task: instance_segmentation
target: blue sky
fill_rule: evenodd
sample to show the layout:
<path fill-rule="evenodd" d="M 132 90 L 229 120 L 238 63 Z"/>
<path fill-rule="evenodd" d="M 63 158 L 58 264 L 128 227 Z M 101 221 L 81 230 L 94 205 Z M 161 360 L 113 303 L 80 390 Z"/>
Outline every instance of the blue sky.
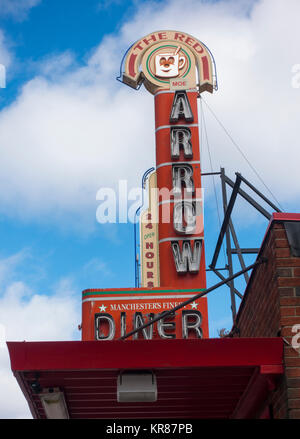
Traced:
<path fill-rule="evenodd" d="M 1 25 L 9 46 L 12 50 L 15 61 L 14 67 L 7 70 L 7 88 L 1 90 L 1 102 L 3 110 L 16 99 L 23 85 L 39 72 L 40 63 L 49 57 L 69 50 L 76 56 L 76 63 L 81 64 L 101 41 L 105 35 L 118 31 L 123 20 L 135 10 L 134 2 L 102 2 L 91 0 L 84 6 L 82 1 L 74 1 L 71 8 L 69 3 L 56 0 L 46 0 L 27 12 L 26 17 L 22 14 L 2 16 Z M 131 286 L 133 277 L 132 259 L 133 255 L 132 245 L 124 244 L 122 239 L 111 237 L 115 244 L 112 248 L 110 239 L 108 244 L 96 226 L 92 234 L 86 235 L 82 229 L 79 234 L 37 222 L 16 220 L 12 212 L 10 217 L 1 219 L 3 233 L 2 258 L 26 248 L 35 261 L 40 260 L 43 267 L 43 276 L 38 275 L 35 280 L 33 274 L 28 273 L 32 261 L 26 261 L 18 271 L 18 275 L 24 278 L 31 278 L 37 290 L 47 294 L 51 291 L 51 286 L 60 276 L 74 276 L 80 297 L 80 290 L 86 287 L 112 287 Z M 120 237 L 126 235 L 130 239 L 134 229 L 125 225 L 119 225 L 117 233 Z M 118 277 L 111 267 L 115 266 L 117 254 L 123 264 L 118 264 Z M 105 259 L 102 265 L 96 263 L 99 257 Z"/>
<path fill-rule="evenodd" d="M 0 260 L 0 325 L 4 326 L 8 340 L 34 340 L 79 339 L 81 291 L 87 288 L 134 287 L 133 224 L 99 224 L 96 219 L 97 202 L 96 193 L 102 187 L 117 187 L 119 180 L 128 180 L 128 188 L 139 186 L 144 172 L 154 165 L 154 119 L 153 98 L 143 87 L 138 93 L 116 81 L 121 60 L 127 48 L 143 35 L 158 29 L 176 29 L 186 31 L 207 44 L 216 58 L 219 83 L 218 93 L 203 96 L 250 162 L 252 169 L 204 104 L 203 107 L 210 147 L 202 136 L 202 171 L 207 172 L 213 170 L 218 171 L 223 165 L 231 179 L 237 170 L 274 201 L 258 177 L 257 172 L 274 194 L 285 211 L 299 212 L 299 190 L 297 179 L 299 158 L 298 123 L 300 89 L 295 81 L 296 66 L 300 64 L 298 27 L 299 7 L 298 0 L 289 0 L 289 9 L 284 0 L 231 0 L 209 1 L 191 0 L 189 8 L 182 15 L 182 1 L 73 0 L 2 0 L 0 7 L 0 63 L 6 66 L 7 78 L 6 88 L 0 90 L 0 223 L 1 237 Z M 234 218 L 242 247 L 259 247 L 268 223 L 240 199 L 234 212 Z M 205 177 L 205 227 L 206 263 L 210 263 L 217 239 L 219 224 L 212 178 Z M 218 336 L 218 329 L 232 327 L 228 287 L 223 287 L 208 298 L 211 336 Z M 28 416 L 27 408 L 11 376 L 6 349 L 0 349 L 0 366 L 5 372 L 4 388 L 13 395 L 10 405 L 0 401 L 0 417 L 17 417 Z M 215 177 L 219 208 L 222 220 L 222 210 L 219 178 Z M 219 279 L 208 273 L 208 286 L 215 284 Z M 218 265 L 224 266 L 223 250 Z M 20 324 L 13 324 L 17 314 Z M 244 287 L 242 279 L 237 285 Z"/>
<path fill-rule="evenodd" d="M 26 12 L 16 12 L 15 15 L 3 14 L 1 18 L 1 27 L 7 37 L 7 44 L 12 47 L 18 64 L 17 71 L 8 71 L 9 91 L 1 99 L 4 106 L 15 97 L 18 89 L 23 83 L 35 74 L 35 64 L 51 55 L 70 50 L 76 54 L 76 58 L 79 63 L 83 62 L 94 48 L 98 46 L 104 36 L 118 31 L 121 25 L 135 10 L 135 1 L 108 1 L 90 0 L 84 3 L 78 0 L 72 1 L 72 8 L 69 3 L 56 0 L 43 0 L 34 7 Z"/>

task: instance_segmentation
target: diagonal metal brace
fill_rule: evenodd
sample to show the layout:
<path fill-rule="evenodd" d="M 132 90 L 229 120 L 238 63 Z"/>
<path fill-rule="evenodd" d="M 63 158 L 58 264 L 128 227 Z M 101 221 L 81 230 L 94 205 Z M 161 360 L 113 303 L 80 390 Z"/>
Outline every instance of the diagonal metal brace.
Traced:
<path fill-rule="evenodd" d="M 212 267 L 212 271 L 222 280 L 223 280 L 227 279 L 216 269 L 213 269 Z M 241 299 L 243 298 L 243 296 L 237 289 L 233 287 L 233 290 L 236 295 Z M 247 273 L 246 270 L 244 274 Z M 231 286 L 229 285 L 228 285 L 229 287 Z M 244 266 L 243 268 L 245 268 Z"/>
<path fill-rule="evenodd" d="M 239 194 L 257 210 L 264 216 L 269 220 L 272 218 L 271 214 L 264 209 L 264 208 L 242 189 L 239 189 Z M 233 188 L 235 184 L 228 176 L 224 176 L 225 180 L 226 183 Z M 241 175 L 240 178 L 242 179 Z"/>
<path fill-rule="evenodd" d="M 236 181 L 234 184 L 230 200 L 229 201 L 228 206 L 225 213 L 223 223 L 220 232 L 215 251 L 212 261 L 209 267 L 214 269 L 216 265 L 216 264 L 219 254 L 226 230 L 228 226 L 232 211 L 238 194 L 240 189 L 241 181 L 241 176 L 237 175 Z"/>
<path fill-rule="evenodd" d="M 148 327 L 158 321 L 168 316 L 172 315 L 176 311 L 206 295 L 211 292 L 238 277 L 242 275 L 247 271 L 249 271 L 253 269 L 257 266 L 268 261 L 266 258 L 260 258 L 254 263 L 242 270 L 229 277 L 200 293 L 185 301 L 168 311 L 164 312 L 138 328 L 135 329 L 121 337 L 117 340 L 123 340 Z"/>

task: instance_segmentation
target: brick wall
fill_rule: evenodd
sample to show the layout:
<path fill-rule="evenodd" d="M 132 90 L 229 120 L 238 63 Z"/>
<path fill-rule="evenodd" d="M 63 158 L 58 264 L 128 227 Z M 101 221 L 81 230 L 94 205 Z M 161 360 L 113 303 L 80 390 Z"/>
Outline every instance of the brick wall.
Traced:
<path fill-rule="evenodd" d="M 285 418 L 300 419 L 300 354 L 290 346 L 293 335 L 292 330 L 293 325 L 300 324 L 300 257 L 293 257 L 291 251 L 283 222 L 273 220 L 261 251 L 261 256 L 267 258 L 267 262 L 257 267 L 252 275 L 236 318 L 235 325 L 239 332 L 234 336 L 247 337 L 272 337 L 281 336 L 285 339 L 284 358 L 284 367 L 285 373 L 278 386 L 267 403 L 271 407 L 274 418 L 287 419 Z"/>

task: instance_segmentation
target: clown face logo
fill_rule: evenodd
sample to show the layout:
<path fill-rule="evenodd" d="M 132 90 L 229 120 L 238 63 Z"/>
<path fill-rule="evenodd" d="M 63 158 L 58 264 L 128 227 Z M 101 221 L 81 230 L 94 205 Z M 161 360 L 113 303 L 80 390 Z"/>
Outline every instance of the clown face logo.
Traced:
<path fill-rule="evenodd" d="M 183 56 L 179 56 L 180 46 L 179 46 L 174 53 L 158 53 L 155 57 L 155 76 L 163 78 L 170 78 L 178 76 L 181 69 L 185 66 L 186 62 L 186 58 Z"/>

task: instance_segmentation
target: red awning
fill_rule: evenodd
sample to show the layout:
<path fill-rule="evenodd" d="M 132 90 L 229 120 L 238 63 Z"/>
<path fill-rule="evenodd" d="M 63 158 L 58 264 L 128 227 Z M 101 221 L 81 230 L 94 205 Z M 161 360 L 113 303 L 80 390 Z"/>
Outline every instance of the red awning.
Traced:
<path fill-rule="evenodd" d="M 34 418 L 46 418 L 45 414 L 38 395 L 33 391 L 32 384 L 37 380 L 41 388 L 58 387 L 64 392 L 70 418 L 149 418 L 248 418 L 254 416 L 276 384 L 276 380 L 283 372 L 283 340 L 279 338 L 225 338 L 221 339 L 186 340 L 86 341 L 48 342 L 8 342 L 12 370 L 27 400 Z M 157 377 L 158 400 L 154 402 L 142 403 L 117 403 L 117 378 L 120 372 L 125 370 L 152 370 Z"/>

